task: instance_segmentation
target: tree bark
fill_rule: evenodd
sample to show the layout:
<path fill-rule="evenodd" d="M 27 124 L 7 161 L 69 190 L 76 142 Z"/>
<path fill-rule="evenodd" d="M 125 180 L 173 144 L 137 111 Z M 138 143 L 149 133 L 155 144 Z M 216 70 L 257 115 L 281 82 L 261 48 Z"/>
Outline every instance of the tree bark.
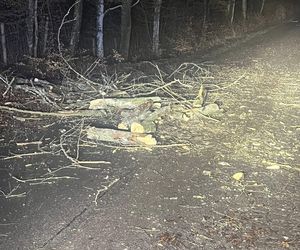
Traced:
<path fill-rule="evenodd" d="M 243 20 L 245 21 L 247 18 L 247 0 L 242 0 L 242 8 Z"/>
<path fill-rule="evenodd" d="M 33 53 L 33 57 L 37 57 L 38 47 L 38 14 L 37 10 L 38 6 L 38 0 L 35 0 L 34 5 L 34 38 Z"/>
<path fill-rule="evenodd" d="M 78 46 L 80 37 L 80 33 L 82 17 L 82 10 L 83 0 L 78 0 L 77 3 L 74 8 L 74 17 L 75 21 L 73 25 L 72 30 L 70 42 L 70 49 L 73 56 L 78 48 Z"/>
<path fill-rule="evenodd" d="M 160 12 L 161 8 L 162 0 L 155 0 L 154 7 L 154 12 L 153 29 L 153 41 L 152 48 L 153 54 L 157 57 L 161 56 L 160 55 L 159 45 L 160 29 Z"/>
<path fill-rule="evenodd" d="M 31 57 L 33 55 L 34 37 L 34 1 L 36 0 L 28 0 L 28 5 L 27 18 L 26 22 L 27 26 L 27 37 L 28 53 Z"/>
<path fill-rule="evenodd" d="M 208 13 L 209 7 L 209 0 L 204 0 L 203 7 L 203 16 L 202 31 L 203 36 L 207 35 L 206 34 L 207 26 Z"/>
<path fill-rule="evenodd" d="M 1 40 L 2 54 L 2 61 L 4 65 L 7 65 L 7 52 L 6 43 L 5 32 L 5 28 L 4 23 L 0 23 Z"/>
<path fill-rule="evenodd" d="M 230 23 L 233 24 L 235 13 L 236 0 L 230 0 L 229 14 L 230 16 Z"/>
<path fill-rule="evenodd" d="M 265 4 L 265 0 L 261 0 L 261 5 L 259 14 L 262 15 L 264 8 Z"/>
<path fill-rule="evenodd" d="M 120 52 L 122 56 L 125 60 L 128 60 L 129 56 L 130 41 L 131 35 L 131 8 L 132 0 L 122 0 L 122 8 L 121 27 L 121 35 L 120 48 Z"/>
<path fill-rule="evenodd" d="M 98 0 L 97 9 L 97 14 L 96 33 L 96 56 L 99 58 L 103 58 L 104 56 L 104 43 L 103 39 L 104 35 L 103 33 L 104 21 L 103 23 L 104 17 L 104 0 Z"/>
<path fill-rule="evenodd" d="M 47 44 L 49 29 L 49 17 L 47 16 L 45 20 L 44 31 L 43 42 L 41 52 L 43 57 L 44 56 L 46 55 L 47 48 Z"/>

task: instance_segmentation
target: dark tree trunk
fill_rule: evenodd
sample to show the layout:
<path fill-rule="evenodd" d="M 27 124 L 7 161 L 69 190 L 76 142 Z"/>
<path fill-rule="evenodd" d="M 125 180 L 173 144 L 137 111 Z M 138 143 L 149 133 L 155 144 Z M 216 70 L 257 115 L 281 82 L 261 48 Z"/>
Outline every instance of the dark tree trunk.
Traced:
<path fill-rule="evenodd" d="M 82 17 L 82 6 L 83 0 L 79 0 L 77 4 L 75 5 L 74 10 L 74 18 L 75 20 L 72 28 L 72 32 L 70 42 L 70 48 L 71 52 L 73 55 L 75 54 L 78 47 L 79 42 L 81 25 Z"/>
<path fill-rule="evenodd" d="M 41 55 L 44 56 L 46 55 L 47 47 L 47 43 L 49 31 L 49 18 L 48 16 L 45 18 L 44 31 L 42 45 L 41 51 Z"/>
<path fill-rule="evenodd" d="M 34 20 L 33 18 L 34 22 L 34 38 L 33 53 L 33 57 L 37 57 L 38 53 L 38 38 L 39 40 L 38 33 L 38 10 L 37 12 L 38 4 L 38 0 L 35 0 L 34 3 Z"/>
<path fill-rule="evenodd" d="M 245 21 L 247 18 L 247 0 L 242 0 L 242 10 L 243 20 Z"/>
<path fill-rule="evenodd" d="M 121 35 L 120 48 L 120 52 L 122 56 L 125 60 L 128 60 L 129 56 L 130 41 L 131 35 L 131 10 L 132 0 L 122 0 L 122 8 L 121 27 Z"/>
<path fill-rule="evenodd" d="M 0 28 L 1 40 L 2 56 L 2 61 L 4 65 L 7 65 L 7 51 L 6 44 L 5 31 L 5 27 L 4 23 L 0 23 Z"/>
<path fill-rule="evenodd" d="M 153 30 L 153 42 L 152 46 L 153 54 L 158 57 L 159 56 L 160 56 L 159 44 L 160 30 L 160 12 L 161 8 L 162 0 L 155 0 L 154 7 L 154 13 Z"/>
<path fill-rule="evenodd" d="M 27 23 L 27 37 L 28 53 L 31 57 L 33 55 L 34 39 L 34 4 L 35 0 L 28 0 L 28 7 L 26 25 Z"/>
<path fill-rule="evenodd" d="M 207 23 L 209 11 L 209 0 L 204 0 L 203 5 L 203 20 L 202 29 L 202 33 L 205 37 L 206 34 L 207 28 Z"/>

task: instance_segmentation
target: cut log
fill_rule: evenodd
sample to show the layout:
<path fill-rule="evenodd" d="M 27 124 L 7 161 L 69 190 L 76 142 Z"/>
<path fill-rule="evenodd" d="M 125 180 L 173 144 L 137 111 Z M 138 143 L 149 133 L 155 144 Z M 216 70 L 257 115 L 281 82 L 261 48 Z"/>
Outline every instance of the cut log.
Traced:
<path fill-rule="evenodd" d="M 152 135 L 140 133 L 134 133 L 127 131 L 100 128 L 92 127 L 88 127 L 86 131 L 88 139 L 97 140 L 101 141 L 112 142 L 125 145 L 143 145 L 152 146 L 157 144 L 156 139 L 152 137 Z"/>
<path fill-rule="evenodd" d="M 147 133 L 152 133 L 156 132 L 157 128 L 157 124 L 162 118 L 163 117 L 169 115 L 171 110 L 170 106 L 166 106 L 154 111 L 141 121 L 142 126 L 143 125 L 146 134 Z"/>
<path fill-rule="evenodd" d="M 145 133 L 145 129 L 144 129 L 143 125 L 137 122 L 133 122 L 130 127 L 130 131 L 133 133 L 138 133 L 142 134 Z"/>
<path fill-rule="evenodd" d="M 137 123 L 141 124 L 144 128 L 145 133 L 152 133 L 156 132 L 156 122 L 163 116 L 164 116 L 168 115 L 170 111 L 170 107 L 168 106 L 163 107 L 158 109 L 154 111 L 150 111 L 149 108 L 151 107 L 146 107 L 146 105 L 142 104 L 133 111 L 132 110 L 128 110 L 121 112 L 121 119 L 120 128 L 124 129 L 129 130 L 130 127 L 132 123 Z"/>
<path fill-rule="evenodd" d="M 153 103 L 151 99 L 150 101 L 143 103 L 138 106 L 133 110 L 122 110 L 121 114 L 120 112 L 121 117 L 121 121 L 129 127 L 133 122 L 138 122 L 143 120 L 148 117 L 151 113 L 150 109 L 151 110 Z"/>
<path fill-rule="evenodd" d="M 139 98 L 114 98 L 96 99 L 91 101 L 90 104 L 89 109 L 108 109 L 112 108 L 119 109 L 134 109 L 143 104 L 147 103 L 152 102 L 152 108 L 160 108 L 161 106 L 161 98 L 159 97 L 143 97 Z"/>
<path fill-rule="evenodd" d="M 151 121 L 154 122 L 158 121 L 161 117 L 166 116 L 168 116 L 169 115 L 171 111 L 171 107 L 170 106 L 167 106 L 163 107 L 154 111 L 150 114 L 144 119 L 143 118 L 143 122 L 147 122 Z"/>

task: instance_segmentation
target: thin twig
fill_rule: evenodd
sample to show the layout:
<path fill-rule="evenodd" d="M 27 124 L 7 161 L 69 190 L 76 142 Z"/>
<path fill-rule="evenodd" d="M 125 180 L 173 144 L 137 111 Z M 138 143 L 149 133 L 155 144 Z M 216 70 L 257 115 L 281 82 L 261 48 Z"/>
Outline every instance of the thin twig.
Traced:
<path fill-rule="evenodd" d="M 104 187 L 101 189 L 97 190 L 96 196 L 95 197 L 94 202 L 96 206 L 98 205 L 97 201 L 99 196 L 102 192 L 105 192 L 116 183 L 121 179 L 119 178 L 117 178 L 115 179 L 106 186 L 102 185 Z"/>
<path fill-rule="evenodd" d="M 85 110 L 67 111 L 51 112 L 33 111 L 20 109 L 12 107 L 4 106 L 0 105 L 0 109 L 6 111 L 10 111 L 27 114 L 43 116 L 65 117 L 70 117 L 83 116 L 87 117 L 92 116 L 103 116 L 103 112 L 102 112 L 98 110 L 91 110 L 83 111 Z"/>
<path fill-rule="evenodd" d="M 3 158 L 1 159 L 4 160 L 8 160 L 17 158 L 21 158 L 30 156 L 34 156 L 46 154 L 54 154 L 51 152 L 34 152 L 30 153 L 18 154 L 15 155 Z"/>
<path fill-rule="evenodd" d="M 80 142 L 83 129 L 83 122 L 82 120 L 79 124 L 79 126 L 77 125 L 73 127 L 69 130 L 62 134 L 60 138 L 60 146 L 61 150 L 67 159 L 71 161 L 73 163 L 71 164 L 77 167 L 77 168 L 90 169 L 99 169 L 99 168 L 83 166 L 82 164 L 111 164 L 111 162 L 105 161 L 85 161 L 79 160 Z M 74 157 L 71 156 L 67 151 L 64 146 L 66 139 L 78 133 L 78 129 L 79 130 L 79 134 L 77 139 L 76 150 L 76 156 Z"/>
<path fill-rule="evenodd" d="M 7 77 L 5 81 L 4 82 L 3 77 L 0 77 L 0 78 L 3 82 L 7 84 L 7 87 L 5 91 L 2 95 L 4 98 L 8 92 L 11 88 L 15 78 L 13 77 L 9 83 Z"/>
<path fill-rule="evenodd" d="M 18 189 L 20 185 L 18 185 L 14 187 L 10 192 L 6 194 L 4 191 L 0 190 L 0 194 L 1 192 L 6 199 L 13 198 L 22 198 L 26 196 L 26 192 L 25 192 L 18 194 L 13 194 L 13 192 L 14 192 Z"/>
<path fill-rule="evenodd" d="M 246 73 L 245 73 L 233 82 L 232 83 L 222 87 L 218 87 L 220 88 L 210 90 L 210 92 L 214 92 L 226 89 L 232 86 L 237 84 L 242 79 L 246 76 Z"/>
<path fill-rule="evenodd" d="M 40 184 L 41 183 L 49 183 L 56 180 L 67 179 L 80 179 L 76 177 L 66 176 L 56 176 L 41 178 L 24 179 L 21 179 L 11 175 L 12 179 L 13 179 L 21 183 L 32 183 L 34 184 L 36 182 Z"/>

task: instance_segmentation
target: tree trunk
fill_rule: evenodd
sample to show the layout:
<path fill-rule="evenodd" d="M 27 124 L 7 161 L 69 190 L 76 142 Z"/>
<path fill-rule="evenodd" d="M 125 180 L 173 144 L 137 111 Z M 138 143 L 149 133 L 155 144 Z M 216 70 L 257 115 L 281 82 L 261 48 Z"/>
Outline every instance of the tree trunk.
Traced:
<path fill-rule="evenodd" d="M 7 52 L 6 43 L 5 32 L 5 28 L 4 23 L 0 23 L 1 40 L 2 54 L 2 61 L 4 65 L 7 65 Z"/>
<path fill-rule="evenodd" d="M 242 0 L 242 10 L 243 20 L 245 21 L 247 18 L 247 0 Z"/>
<path fill-rule="evenodd" d="M 70 49 L 73 56 L 78 48 L 79 41 L 82 17 L 82 9 L 83 1 L 81 0 L 79 0 L 75 6 L 74 9 L 74 17 L 75 21 L 73 26 L 72 28 L 72 32 L 70 42 Z"/>
<path fill-rule="evenodd" d="M 121 27 L 121 35 L 120 48 L 120 52 L 122 56 L 125 60 L 128 60 L 129 54 L 130 43 L 131 33 L 131 8 L 132 0 L 122 0 L 122 8 Z"/>
<path fill-rule="evenodd" d="M 230 6 L 229 11 L 230 19 L 230 23 L 233 24 L 235 13 L 236 0 L 230 0 Z"/>
<path fill-rule="evenodd" d="M 34 5 L 34 38 L 33 53 L 33 57 L 37 57 L 38 45 L 38 14 L 37 10 L 38 6 L 38 0 L 35 0 Z"/>
<path fill-rule="evenodd" d="M 261 0 L 261 5 L 259 14 L 262 15 L 264 8 L 265 4 L 265 0 Z"/>
<path fill-rule="evenodd" d="M 44 31 L 43 42 L 41 52 L 42 56 L 45 56 L 46 54 L 47 48 L 47 44 L 49 29 L 49 17 L 47 16 L 45 20 Z"/>
<path fill-rule="evenodd" d="M 33 55 L 34 37 L 34 1 L 36 0 L 28 0 L 28 4 L 27 21 L 26 19 L 27 27 L 27 37 L 28 53 L 31 57 Z"/>
<path fill-rule="evenodd" d="M 160 55 L 159 44 L 160 24 L 160 12 L 161 8 L 162 0 L 155 0 L 154 7 L 154 13 L 153 30 L 153 44 L 152 48 L 153 54 L 157 57 L 161 56 Z"/>
<path fill-rule="evenodd" d="M 104 56 L 104 45 L 103 36 L 104 38 L 103 32 L 104 22 L 103 24 L 104 14 L 104 0 L 98 0 L 97 9 L 97 14 L 96 33 L 96 50 L 95 48 L 96 56 L 99 58 L 103 58 Z"/>
<path fill-rule="evenodd" d="M 207 25 L 208 14 L 209 8 L 209 0 L 204 0 L 203 7 L 203 18 L 202 31 L 202 35 L 204 36 L 206 35 Z"/>

